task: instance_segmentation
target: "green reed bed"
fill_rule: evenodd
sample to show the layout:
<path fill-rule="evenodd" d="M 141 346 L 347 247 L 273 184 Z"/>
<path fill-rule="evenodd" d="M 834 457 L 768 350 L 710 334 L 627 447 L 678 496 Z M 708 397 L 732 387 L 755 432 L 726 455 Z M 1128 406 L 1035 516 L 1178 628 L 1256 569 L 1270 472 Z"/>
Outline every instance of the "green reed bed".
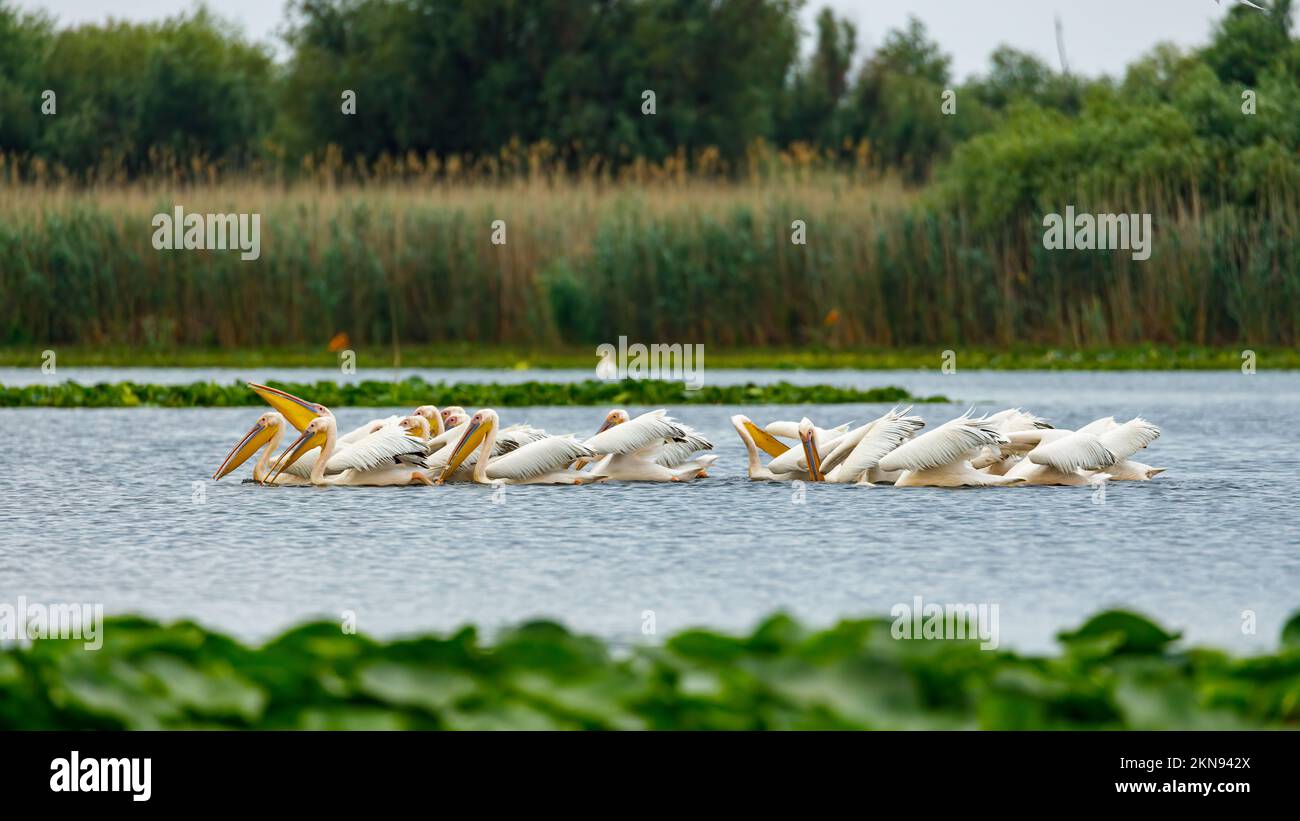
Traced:
<path fill-rule="evenodd" d="M 984 227 L 934 199 L 881 184 L 818 182 L 690 183 L 636 187 L 558 182 L 423 188 L 399 185 L 341 188 L 237 184 L 175 188 L 0 190 L 0 346 L 115 346 L 212 349 L 321 348 L 337 333 L 347 333 L 351 346 L 426 346 L 449 342 L 549 349 L 613 342 L 703 343 L 721 348 L 1086 349 L 1155 345 L 1222 348 L 1293 348 L 1300 339 L 1300 206 L 1285 198 L 1248 212 L 1225 207 L 1207 212 L 1175 205 L 1155 215 L 1152 259 L 1136 263 L 1127 252 L 1062 252 L 1042 249 L 1040 222 Z M 261 259 L 243 262 L 234 251 L 156 251 L 151 245 L 151 218 L 180 204 L 189 212 L 259 212 L 262 216 Z M 506 245 L 492 244 L 492 222 L 506 221 Z M 790 242 L 795 220 L 806 223 L 806 245 Z"/>
<path fill-rule="evenodd" d="M 338 624 L 319 622 L 293 628 L 256 649 L 187 621 L 166 625 L 142 618 L 111 618 L 103 624 L 93 653 L 82 640 L 36 639 L 29 648 L 0 648 L 0 728 L 13 729 L 928 729 L 1300 729 L 1300 614 L 1290 620 L 1275 653 L 1239 658 L 1214 649 L 1180 647 L 1175 634 L 1136 614 L 1111 610 L 1062 635 L 1059 655 L 1033 656 L 981 648 L 978 640 L 895 639 L 888 619 L 844 621 L 827 630 L 810 631 L 784 615 L 772 616 L 746 636 L 688 629 L 662 642 L 615 654 L 605 643 L 545 621 L 525 624 L 484 643 L 475 628 L 388 642 L 343 633 Z"/>
<path fill-rule="evenodd" d="M 272 386 L 325 405 L 339 407 L 388 407 L 423 404 L 498 407 L 617 405 L 634 406 L 664 406 L 690 404 L 813 404 L 949 402 L 945 396 L 916 397 L 898 386 L 858 389 L 822 385 L 806 386 L 782 382 L 764 385 L 705 386 L 689 391 L 681 382 L 624 380 L 619 382 L 589 381 L 570 383 L 523 382 L 516 384 L 467 383 L 430 383 L 414 377 L 397 382 L 366 381 L 350 384 L 321 381 L 309 384 L 270 382 Z M 220 385 L 208 381 L 177 385 L 149 385 L 126 382 L 88 386 L 70 381 L 56 384 L 0 387 L 0 407 L 227 407 L 263 405 L 262 400 L 243 383 Z"/>

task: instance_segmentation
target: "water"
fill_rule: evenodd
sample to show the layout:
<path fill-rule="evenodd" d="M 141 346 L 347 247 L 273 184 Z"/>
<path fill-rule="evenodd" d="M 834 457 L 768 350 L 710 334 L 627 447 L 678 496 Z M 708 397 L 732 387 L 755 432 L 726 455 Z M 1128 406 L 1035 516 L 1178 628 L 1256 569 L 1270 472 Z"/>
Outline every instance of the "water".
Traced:
<path fill-rule="evenodd" d="M 1103 415 L 1145 415 L 1166 431 L 1142 459 L 1170 469 L 1151 483 L 1112 483 L 1101 506 L 1088 488 L 938 490 L 806 485 L 805 504 L 795 504 L 792 486 L 745 480 L 743 448 L 726 420 L 737 411 L 763 421 L 808 415 L 825 425 L 877 416 L 886 406 L 682 407 L 675 414 L 713 436 L 722 459 L 710 478 L 690 485 L 616 485 L 506 488 L 498 505 L 490 488 L 265 488 L 239 483 L 249 467 L 216 484 L 208 477 L 261 409 L 0 410 L 0 601 L 101 602 L 107 611 L 190 618 L 249 639 L 262 639 L 302 619 L 355 612 L 359 629 L 387 637 L 472 623 L 492 628 L 546 616 L 619 643 L 643 641 L 643 611 L 653 611 L 658 637 L 692 625 L 744 630 L 776 608 L 814 624 L 887 611 L 920 595 L 928 602 L 998 604 L 1001 644 L 1035 652 L 1052 648 L 1054 633 L 1109 605 L 1138 608 L 1185 632 L 1189 640 L 1251 653 L 1273 649 L 1283 620 L 1300 606 L 1300 524 L 1294 492 L 1300 373 L 910 373 L 710 371 L 709 382 L 780 379 L 862 385 L 899 384 L 918 393 L 944 393 L 963 402 L 918 408 L 930 423 L 943 422 L 977 401 L 984 410 L 1020 404 L 1069 428 Z M 555 432 L 595 432 L 605 408 L 501 409 L 505 423 L 526 420 Z M 343 428 L 389 413 L 390 409 L 335 409 Z M 452 379 L 499 378 L 498 372 L 453 372 Z M 178 381 L 215 378 L 209 369 L 182 372 Z M 1256 614 L 1256 634 L 1241 630 L 1245 610 Z M 154 371 L 132 372 L 140 381 L 163 381 Z M 558 372 L 530 372 L 525 378 L 556 379 Z M 267 375 L 231 372 L 217 381 Z"/>

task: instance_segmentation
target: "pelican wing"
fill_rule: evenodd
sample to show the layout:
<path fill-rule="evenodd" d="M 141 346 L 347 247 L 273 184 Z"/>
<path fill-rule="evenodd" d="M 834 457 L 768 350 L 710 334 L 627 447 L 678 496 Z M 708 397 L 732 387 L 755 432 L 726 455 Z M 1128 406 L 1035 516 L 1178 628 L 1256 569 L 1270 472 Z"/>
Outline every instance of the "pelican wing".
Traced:
<path fill-rule="evenodd" d="M 714 445 L 705 435 L 689 426 L 678 423 L 684 434 L 683 437 L 667 441 L 652 458 L 659 464 L 665 467 L 674 468 L 682 465 L 698 452 L 713 449 Z"/>
<path fill-rule="evenodd" d="M 365 471 L 398 463 L 398 457 L 408 454 L 424 455 L 424 447 L 420 440 L 409 436 L 400 428 L 395 425 L 387 425 L 378 431 L 337 451 L 330 459 L 326 466 L 329 471 L 340 471 L 350 469 Z"/>
<path fill-rule="evenodd" d="M 1062 472 L 1073 473 L 1079 469 L 1098 470 L 1112 465 L 1117 461 L 1115 455 L 1109 451 L 1095 435 L 1081 430 L 1059 439 L 1042 444 L 1029 453 L 1028 458 L 1032 463 L 1051 467 Z"/>
<path fill-rule="evenodd" d="M 1012 408 L 988 416 L 986 420 L 990 425 L 1005 434 L 1016 432 L 1046 429 L 1050 429 L 1054 427 L 1048 420 L 1025 411 L 1020 408 Z"/>
<path fill-rule="evenodd" d="M 685 432 L 674 420 L 667 416 L 665 410 L 656 410 L 639 416 L 624 423 L 613 426 L 582 443 L 594 453 L 599 455 L 618 454 L 629 454 L 667 439 L 682 438 Z"/>
<path fill-rule="evenodd" d="M 819 439 L 819 447 L 828 446 L 833 442 L 833 446 L 822 460 L 822 469 L 823 473 L 831 471 L 845 460 L 874 426 L 882 422 L 903 418 L 911 410 L 912 406 L 901 409 L 896 406 L 887 413 L 875 420 L 848 431 L 838 438 L 823 440 Z M 924 427 L 924 422 L 917 417 L 910 417 L 919 422 L 919 427 Z"/>
<path fill-rule="evenodd" d="M 1117 461 L 1127 459 L 1156 440 L 1161 434 L 1160 428 L 1142 418 L 1137 417 L 1102 434 L 1098 437 L 1102 445 L 1115 456 Z"/>
<path fill-rule="evenodd" d="M 550 436 L 521 445 L 506 455 L 491 459 L 487 466 L 487 474 L 490 479 L 502 479 L 522 481 L 565 469 L 576 460 L 595 456 L 595 452 L 584 444 L 579 442 L 571 435 L 561 436 Z"/>
<path fill-rule="evenodd" d="M 913 437 L 926 424 L 918 416 L 878 419 L 843 461 L 842 472 L 852 478 L 856 478 L 866 471 L 879 465 L 882 459 Z"/>
<path fill-rule="evenodd" d="M 1052 428 L 1042 428 L 1029 430 L 1014 431 L 1004 434 L 1009 442 L 998 447 L 1002 456 L 1018 454 L 1023 455 L 1046 443 L 1059 440 L 1067 436 L 1072 435 L 1072 431 Z"/>
<path fill-rule="evenodd" d="M 526 424 L 516 424 L 501 430 L 495 441 L 493 449 L 493 456 L 503 456 L 530 442 L 539 440 L 548 437 L 545 431 Z"/>
<path fill-rule="evenodd" d="M 309 479 L 313 467 L 320 453 L 320 449 L 314 449 L 305 454 L 291 465 L 284 469 L 282 472 L 304 479 Z M 327 473 L 331 472 L 327 469 Z"/>
<path fill-rule="evenodd" d="M 918 471 L 931 469 L 963 461 L 968 458 L 972 451 L 984 446 L 1005 444 L 1008 440 L 996 430 L 987 426 L 986 420 L 962 416 L 903 444 L 882 458 L 877 466 L 882 470 L 889 471 L 908 470 Z"/>
<path fill-rule="evenodd" d="M 388 426 L 399 421 L 400 417 L 394 415 L 383 419 L 372 420 L 339 437 L 337 441 L 337 445 L 347 445 L 360 441 L 369 435 L 373 426 L 378 425 Z"/>
<path fill-rule="evenodd" d="M 764 430 L 771 435 L 783 438 L 794 439 L 799 439 L 798 429 L 799 421 L 774 421 L 765 426 Z M 815 428 L 819 444 L 823 437 L 837 437 L 849 431 L 852 422 L 841 424 L 831 429 Z"/>
<path fill-rule="evenodd" d="M 866 435 L 871 428 L 882 420 L 875 420 L 847 432 L 841 437 L 835 441 L 835 445 L 823 459 L 821 466 L 823 473 L 829 472 L 843 462 L 853 451 Z"/>
<path fill-rule="evenodd" d="M 1113 416 L 1107 416 L 1096 420 L 1083 427 L 1078 429 L 1078 432 L 1089 433 L 1096 436 L 1100 436 L 1108 431 L 1118 427 Z"/>

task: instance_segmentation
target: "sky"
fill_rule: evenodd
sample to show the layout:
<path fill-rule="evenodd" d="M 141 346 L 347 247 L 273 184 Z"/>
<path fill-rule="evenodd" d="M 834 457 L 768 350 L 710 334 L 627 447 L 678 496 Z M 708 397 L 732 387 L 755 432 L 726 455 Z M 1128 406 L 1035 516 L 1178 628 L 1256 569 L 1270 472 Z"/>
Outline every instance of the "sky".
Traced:
<path fill-rule="evenodd" d="M 986 70 L 990 53 L 1002 43 L 1037 54 L 1055 66 L 1059 63 L 1054 20 L 1059 16 L 1064 32 L 1066 56 L 1073 71 L 1089 75 L 1121 75 L 1125 66 L 1162 40 L 1186 47 L 1206 43 L 1213 23 L 1236 1 L 1232 0 L 1142 0 L 810 0 L 802 15 L 809 31 L 817 12 L 826 5 L 858 26 L 859 56 L 878 45 L 887 31 L 902 26 L 911 14 L 925 22 L 932 36 L 953 59 L 954 74 L 960 81 Z M 20 7 L 49 11 L 62 25 L 104 21 L 108 16 L 134 21 L 156 20 L 194 7 L 194 0 L 18 0 Z M 250 38 L 272 42 L 283 22 L 286 0 L 222 0 L 211 5 L 223 16 L 239 23 Z"/>

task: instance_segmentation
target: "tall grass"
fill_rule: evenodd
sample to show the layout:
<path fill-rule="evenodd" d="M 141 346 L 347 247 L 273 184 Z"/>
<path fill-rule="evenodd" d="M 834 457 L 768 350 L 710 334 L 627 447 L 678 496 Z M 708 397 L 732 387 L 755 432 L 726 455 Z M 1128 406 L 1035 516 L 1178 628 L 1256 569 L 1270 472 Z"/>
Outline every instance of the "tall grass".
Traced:
<path fill-rule="evenodd" d="M 834 172 L 811 158 L 780 154 L 753 163 L 747 175 L 707 174 L 700 160 L 642 168 L 633 178 L 601 170 L 566 176 L 540 162 L 507 172 L 448 173 L 447 167 L 343 173 L 337 168 L 287 181 L 162 176 L 131 184 L 30 180 L 15 172 L 0 189 L 0 344 L 34 344 L 244 347 L 321 344 L 343 331 L 353 344 L 434 343 L 452 340 L 542 346 L 615 341 L 705 342 L 723 346 L 1124 345 L 1145 342 L 1202 345 L 1294 345 L 1300 338 L 1300 203 L 1277 199 L 1260 212 L 1174 207 L 1157 214 L 1152 259 L 1135 263 L 1126 252 L 1044 251 L 1037 220 L 991 230 L 931 196 L 864 172 Z M 158 251 L 151 246 L 151 218 L 177 205 L 188 212 L 256 212 L 262 215 L 262 257 L 245 263 L 235 251 Z M 492 222 L 506 221 L 507 244 L 492 244 Z M 791 243 L 793 221 L 806 223 L 807 245 Z"/>

